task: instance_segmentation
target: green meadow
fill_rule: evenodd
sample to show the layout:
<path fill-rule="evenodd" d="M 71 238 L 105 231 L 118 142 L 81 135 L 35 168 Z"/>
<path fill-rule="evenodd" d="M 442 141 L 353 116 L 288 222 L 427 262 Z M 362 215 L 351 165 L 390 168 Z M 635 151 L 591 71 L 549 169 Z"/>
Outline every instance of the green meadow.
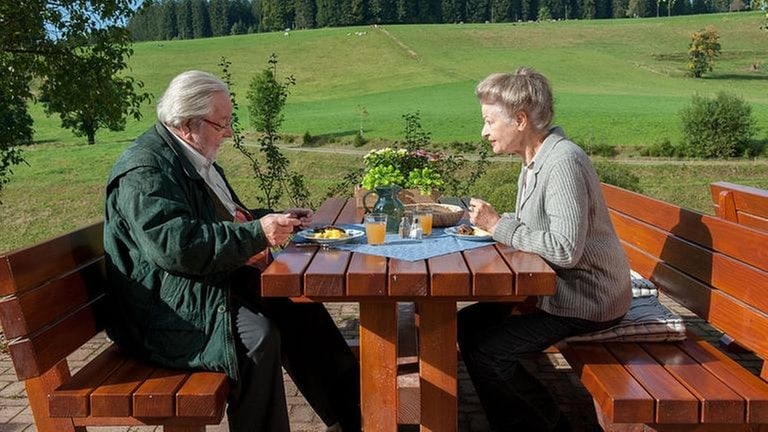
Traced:
<path fill-rule="evenodd" d="M 369 113 L 361 119 L 367 137 L 398 140 L 402 134 L 404 113 L 420 111 L 424 126 L 438 142 L 479 140 L 480 116 L 473 90 L 478 81 L 492 72 L 511 71 L 522 64 L 536 68 L 550 77 L 556 96 L 556 120 L 576 140 L 621 146 L 643 146 L 666 138 L 674 142 L 680 139 L 679 111 L 689 103 L 693 94 L 711 95 L 723 90 L 748 100 L 763 131 L 768 130 L 768 36 L 759 29 L 761 13 L 737 13 L 664 18 L 487 24 L 414 25 L 338 28 L 237 36 L 197 40 L 136 43 L 130 74 L 146 83 L 147 90 L 158 97 L 174 74 L 196 67 L 220 75 L 219 62 L 223 56 L 232 62 L 231 71 L 244 125 L 249 124 L 245 97 L 249 81 L 264 68 L 271 52 L 279 56 L 279 76 L 293 75 L 297 80 L 285 110 L 284 132 L 296 135 L 307 133 L 330 137 L 352 137 L 361 124 L 360 106 Z M 722 54 L 713 70 L 704 80 L 684 77 L 690 33 L 706 27 L 715 27 L 721 36 Z M 57 118 L 48 119 L 36 108 L 37 140 L 76 143 L 84 141 L 59 128 Z M 144 119 L 119 133 L 101 132 L 96 136 L 99 141 L 130 140 L 154 120 L 153 104 L 145 106 Z M 760 65 L 757 71 L 750 70 L 753 64 Z"/>
<path fill-rule="evenodd" d="M 634 155 L 631 149 L 667 139 L 680 140 L 679 112 L 695 94 L 711 95 L 724 90 L 748 100 L 761 131 L 757 138 L 765 140 L 768 129 L 768 34 L 760 31 L 760 13 L 741 13 L 653 19 L 552 22 L 548 23 L 428 25 L 337 28 L 184 41 L 147 42 L 136 45 L 129 74 L 145 82 L 147 90 L 158 97 L 174 74 L 194 67 L 219 75 L 222 55 L 232 62 L 231 71 L 243 126 L 249 125 L 245 97 L 249 81 L 264 68 L 271 52 L 279 55 L 279 76 L 292 75 L 297 79 L 286 107 L 282 131 L 294 137 L 292 147 L 299 147 L 303 133 L 339 140 L 328 145 L 328 153 L 311 153 L 285 149 L 294 169 L 306 175 L 315 204 L 347 170 L 362 164 L 361 156 L 343 153 L 354 148 L 348 143 L 362 123 L 366 137 L 375 139 L 374 145 L 403 138 L 403 113 L 420 111 L 424 129 L 430 132 L 435 143 L 478 142 L 481 121 L 473 90 L 477 82 L 492 72 L 513 70 L 520 65 L 530 65 L 545 73 L 551 80 L 556 96 L 556 120 L 577 142 L 615 145 L 627 150 L 622 159 Z M 14 167 L 15 174 L 0 197 L 0 251 L 18 248 L 102 218 L 104 181 L 114 160 L 137 135 L 154 123 L 154 102 L 144 107 L 144 120 L 129 123 L 123 132 L 99 131 L 95 147 L 59 127 L 58 119 L 45 117 L 40 106 L 32 105 L 37 142 L 25 150 L 28 164 Z M 622 169 L 637 176 L 645 194 L 706 212 L 712 213 L 707 186 L 710 181 L 725 180 L 768 188 L 768 159 L 751 161 L 668 161 L 631 159 L 620 162 Z M 699 80 L 684 77 L 687 48 L 691 32 L 710 26 L 718 29 L 723 52 L 712 73 Z M 510 157 L 498 158 L 472 192 L 508 211 L 515 192 L 515 177 L 520 166 Z M 242 156 L 230 147 L 223 149 L 220 160 L 236 189 L 247 204 L 256 206 L 256 185 Z M 360 118 L 361 106 L 369 113 Z"/>

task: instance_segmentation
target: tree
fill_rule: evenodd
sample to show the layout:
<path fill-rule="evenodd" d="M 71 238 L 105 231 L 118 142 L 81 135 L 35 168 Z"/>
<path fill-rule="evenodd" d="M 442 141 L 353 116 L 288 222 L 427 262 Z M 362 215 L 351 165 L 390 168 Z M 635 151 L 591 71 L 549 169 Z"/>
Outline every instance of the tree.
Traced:
<path fill-rule="evenodd" d="M 582 19 L 592 19 L 596 18 L 596 7 L 595 0 L 583 0 L 581 5 Z"/>
<path fill-rule="evenodd" d="M 29 87 L 30 77 L 12 67 L 10 56 L 4 53 L 0 53 L 0 64 L 5 65 L 0 74 L 0 98 L 3 102 L 0 106 L 0 193 L 13 174 L 12 167 L 24 161 L 20 145 L 31 143 L 33 136 L 32 119 L 27 110 L 26 102 L 31 96 Z"/>
<path fill-rule="evenodd" d="M 316 13 L 316 23 L 318 27 L 329 27 L 341 25 L 341 12 L 337 0 L 317 0 L 316 5 L 317 6 Z"/>
<path fill-rule="evenodd" d="M 176 10 L 177 14 L 176 19 L 178 34 L 179 39 L 191 39 L 194 37 L 192 13 L 192 0 L 181 0 L 178 4 Z"/>
<path fill-rule="evenodd" d="M 177 5 L 175 0 L 165 0 L 160 6 L 161 11 L 160 14 L 160 25 L 159 29 L 160 33 L 160 38 L 164 40 L 172 40 L 178 36 L 177 17 Z"/>
<path fill-rule="evenodd" d="M 211 34 L 214 36 L 224 36 L 229 35 L 230 30 L 229 15 L 229 0 L 211 0 L 209 4 L 209 11 Z"/>
<path fill-rule="evenodd" d="M 316 9 L 314 0 L 295 0 L 294 6 L 295 16 L 295 22 L 294 24 L 297 29 L 307 29 L 315 27 L 315 19 Z"/>
<path fill-rule="evenodd" d="M 62 127 L 72 129 L 76 136 L 86 136 L 89 144 L 94 144 L 96 132 L 104 127 L 114 131 L 124 130 L 128 115 L 137 120 L 141 119 L 140 105 L 151 98 L 149 94 L 140 92 L 144 84 L 130 77 L 120 75 L 121 71 L 127 67 L 125 61 L 133 52 L 126 40 L 121 43 L 115 43 L 120 38 L 127 38 L 127 32 L 123 35 L 111 35 L 107 33 L 125 33 L 115 29 L 98 29 L 91 34 L 92 44 L 70 53 L 64 61 L 57 61 L 58 65 L 48 73 L 41 86 L 41 99 L 48 115 L 59 114 Z"/>
<path fill-rule="evenodd" d="M 0 2 L 0 22 L 2 26 L 0 33 L 0 91 L 3 101 L 1 111 L 3 119 L 2 125 L 4 129 L 0 138 L 0 186 L 6 182 L 12 166 L 22 161 L 14 146 L 31 142 L 31 122 L 26 103 L 33 98 L 30 88 L 32 80 L 42 83 L 58 79 L 69 64 L 82 56 L 91 53 L 105 53 L 107 59 L 115 60 L 109 71 L 115 74 L 125 68 L 125 62 L 130 53 L 130 34 L 126 27 L 129 19 L 135 14 L 134 0 L 39 0 L 20 3 L 8 1 Z M 87 82 L 89 78 L 75 73 L 65 77 L 71 84 Z M 122 79 L 127 80 L 132 90 L 141 83 L 121 74 Z M 102 67 L 104 63 L 98 63 L 93 67 Z"/>
<path fill-rule="evenodd" d="M 392 0 L 369 0 L 369 12 L 372 23 L 389 23 L 394 21 L 395 12 L 394 1 Z"/>
<path fill-rule="evenodd" d="M 293 76 L 287 76 L 282 84 L 277 81 L 277 57 L 273 52 L 268 61 L 269 65 L 251 80 L 247 96 L 252 125 L 264 135 L 259 139 L 260 149 L 265 158 L 265 163 L 261 163 L 250 151 L 240 144 L 238 148 L 251 162 L 254 173 L 260 185 L 259 190 L 262 195 L 262 200 L 266 207 L 275 208 L 283 193 L 287 193 L 289 198 L 294 205 L 305 207 L 308 203 L 309 194 L 303 175 L 290 170 L 289 161 L 281 152 L 277 144 L 279 137 L 278 131 L 284 117 L 282 112 L 289 94 L 289 87 L 295 85 L 295 80 Z M 223 60 L 223 64 L 228 69 L 228 64 Z"/>
<path fill-rule="evenodd" d="M 719 36 L 717 32 L 714 28 L 705 29 L 692 33 L 692 38 L 688 51 L 689 55 L 687 67 L 689 76 L 697 78 L 701 78 L 705 72 L 713 71 L 714 58 L 720 55 L 721 47 L 719 40 Z"/>
<path fill-rule="evenodd" d="M 195 39 L 208 37 L 211 35 L 210 22 L 206 0 L 192 0 L 192 14 L 193 36 Z"/>
<path fill-rule="evenodd" d="M 284 0 L 261 0 L 261 7 L 260 31 L 264 32 L 277 31 L 281 31 L 287 27 L 284 4 Z"/>

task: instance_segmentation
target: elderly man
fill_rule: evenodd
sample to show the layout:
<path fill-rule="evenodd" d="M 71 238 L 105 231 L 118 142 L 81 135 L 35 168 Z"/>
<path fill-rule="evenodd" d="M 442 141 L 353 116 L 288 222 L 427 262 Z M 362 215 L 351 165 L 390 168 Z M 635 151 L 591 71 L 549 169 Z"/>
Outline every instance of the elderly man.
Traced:
<path fill-rule="evenodd" d="M 293 209 L 283 213 L 272 213 L 268 210 L 247 211 L 230 186 L 215 160 L 222 144 L 231 134 L 232 105 L 226 85 L 211 74 L 190 70 L 174 78 L 156 106 L 158 122 L 137 139 L 115 163 L 107 184 L 104 240 L 110 297 L 114 310 L 108 333 L 118 345 L 141 358 L 168 367 L 223 371 L 231 378 L 232 386 L 227 413 L 231 431 L 290 431 L 281 368 L 285 368 L 301 391 L 331 431 L 355 432 L 360 430 L 358 363 L 322 304 L 294 304 L 288 300 L 259 298 L 257 269 L 246 264 L 252 256 L 285 242 L 296 228 L 310 224 L 313 213 L 307 209 Z"/>

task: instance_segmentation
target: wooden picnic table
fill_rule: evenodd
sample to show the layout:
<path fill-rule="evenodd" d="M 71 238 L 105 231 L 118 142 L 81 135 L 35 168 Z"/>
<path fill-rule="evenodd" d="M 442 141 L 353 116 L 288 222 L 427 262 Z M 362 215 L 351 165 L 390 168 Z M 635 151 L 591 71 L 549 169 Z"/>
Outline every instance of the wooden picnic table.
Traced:
<path fill-rule="evenodd" d="M 414 262 L 328 248 L 287 246 L 262 273 L 262 295 L 268 297 L 288 297 L 298 301 L 359 302 L 361 382 L 361 407 L 365 432 L 396 432 L 398 419 L 397 380 L 397 302 L 415 302 L 418 315 L 418 353 L 421 407 L 420 422 L 422 431 L 453 432 L 457 430 L 457 376 L 456 311 L 458 301 L 497 301 L 520 302 L 531 296 L 553 295 L 555 291 L 555 273 L 539 256 L 521 252 L 497 243 L 489 243 L 488 246 Z M 360 223 L 365 210 L 356 207 L 354 199 L 330 198 L 323 203 L 315 213 L 313 225 Z"/>

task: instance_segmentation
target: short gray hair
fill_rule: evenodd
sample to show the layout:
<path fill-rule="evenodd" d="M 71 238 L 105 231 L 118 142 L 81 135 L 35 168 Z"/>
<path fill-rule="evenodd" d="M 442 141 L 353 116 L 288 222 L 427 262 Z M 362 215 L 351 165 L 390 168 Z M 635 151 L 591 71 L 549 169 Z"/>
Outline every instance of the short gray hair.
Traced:
<path fill-rule="evenodd" d="M 182 73 L 173 78 L 168 87 L 158 102 L 156 110 L 158 120 L 168 126 L 179 127 L 185 122 L 192 119 L 204 118 L 212 112 L 213 105 L 212 101 L 214 93 L 223 92 L 229 92 L 227 85 L 215 76 L 206 72 L 191 70 Z"/>
<path fill-rule="evenodd" d="M 549 83 L 546 77 L 530 68 L 520 66 L 514 74 L 506 73 L 495 73 L 490 75 L 477 85 L 475 92 L 479 102 L 486 104 L 495 104 L 501 106 L 507 115 L 512 118 L 516 112 L 524 111 L 536 130 L 549 130 L 554 114 L 553 94 Z"/>

